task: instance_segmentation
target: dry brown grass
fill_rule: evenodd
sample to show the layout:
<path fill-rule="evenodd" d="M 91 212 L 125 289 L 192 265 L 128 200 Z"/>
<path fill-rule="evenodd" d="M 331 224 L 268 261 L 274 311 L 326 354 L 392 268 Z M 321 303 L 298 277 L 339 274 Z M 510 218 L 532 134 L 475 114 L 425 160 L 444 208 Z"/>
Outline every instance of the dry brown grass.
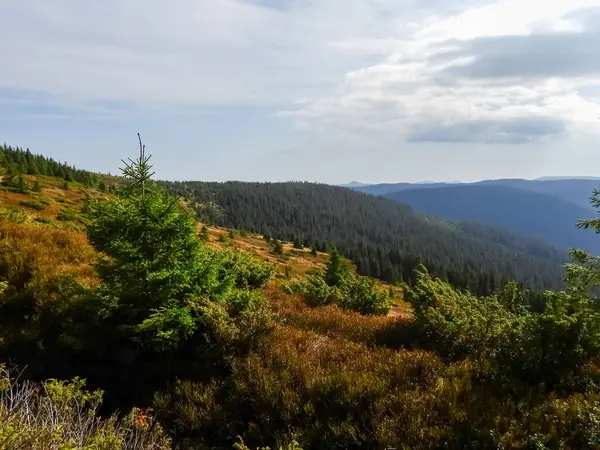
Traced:
<path fill-rule="evenodd" d="M 407 324 L 411 321 L 408 315 L 399 317 L 383 316 L 366 316 L 356 312 L 344 310 L 335 305 L 313 308 L 307 306 L 300 296 L 285 293 L 272 282 L 265 290 L 266 296 L 270 301 L 274 311 L 280 322 L 304 330 L 310 330 L 331 338 L 340 338 L 362 343 L 371 346 L 381 342 L 386 334 L 393 333 L 397 328 Z"/>
<path fill-rule="evenodd" d="M 33 200 L 42 201 L 47 205 L 43 211 L 35 211 L 28 209 L 23 209 L 32 219 L 41 218 L 53 222 L 57 222 L 59 226 L 64 226 L 56 218 L 61 211 L 65 211 L 76 216 L 80 215 L 83 205 L 83 201 L 87 193 L 97 198 L 105 198 L 107 195 L 95 189 L 86 188 L 78 183 L 69 183 L 70 188 L 66 190 L 62 188 L 63 182 L 57 178 L 42 176 L 25 176 L 26 183 L 31 188 L 36 180 L 40 181 L 42 188 L 41 192 L 30 192 L 26 194 L 15 193 L 3 190 L 0 190 L 0 207 L 5 207 L 22 208 L 21 201 Z"/>
<path fill-rule="evenodd" d="M 97 281 L 97 277 L 93 266 L 96 256 L 85 235 L 79 232 L 47 227 L 41 227 L 34 224 L 1 223 L 0 228 L 0 274 L 15 286 L 30 284 L 42 285 L 47 281 L 58 276 L 71 275 L 84 284 L 93 286 Z"/>

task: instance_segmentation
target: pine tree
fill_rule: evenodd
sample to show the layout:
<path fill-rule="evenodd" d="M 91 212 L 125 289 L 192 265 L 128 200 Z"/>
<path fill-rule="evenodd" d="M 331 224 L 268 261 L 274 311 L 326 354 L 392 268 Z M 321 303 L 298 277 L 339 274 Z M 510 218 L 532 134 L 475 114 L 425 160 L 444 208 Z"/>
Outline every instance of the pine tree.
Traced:
<path fill-rule="evenodd" d="M 26 193 L 27 191 L 27 186 L 24 178 L 23 175 L 19 175 L 17 181 L 17 186 L 18 192 L 22 193 Z"/>
<path fill-rule="evenodd" d="M 341 286 L 346 279 L 348 278 L 349 274 L 349 270 L 347 265 L 343 258 L 338 251 L 336 247 L 332 247 L 331 254 L 324 275 L 324 279 L 326 283 L 330 286 Z"/>
<path fill-rule="evenodd" d="M 235 239 L 235 233 L 233 229 L 229 229 L 228 233 L 228 237 L 231 239 Z"/>
<path fill-rule="evenodd" d="M 284 253 L 284 249 L 282 244 L 280 240 L 276 240 L 274 241 L 273 252 L 278 255 L 283 255 Z"/>
<path fill-rule="evenodd" d="M 195 217 L 181 206 L 177 198 L 173 197 L 151 180 L 153 173 L 140 138 L 140 157 L 134 161 L 130 159 L 122 170 L 127 183 L 117 191 L 115 198 L 107 202 L 89 200 L 88 213 L 92 221 L 87 230 L 90 243 L 99 251 L 108 256 L 99 262 L 97 269 L 103 283 L 103 290 L 109 304 L 114 304 L 111 310 L 116 319 L 139 336 L 145 336 L 144 341 L 155 342 L 159 349 L 175 345 L 193 333 L 198 324 L 199 315 L 189 298 L 204 298 L 203 281 L 215 274 L 209 270 L 212 266 L 203 266 L 199 241 L 196 237 L 196 226 Z"/>
<path fill-rule="evenodd" d="M 203 225 L 201 229 L 200 236 L 199 236 L 201 241 L 206 242 L 210 241 L 209 240 L 208 227 L 207 229 L 206 225 Z"/>
<path fill-rule="evenodd" d="M 33 188 L 32 188 L 34 192 L 38 192 L 38 193 L 42 191 L 42 186 L 40 180 L 36 178 L 35 182 L 34 183 Z"/>
<path fill-rule="evenodd" d="M 318 253 L 317 254 L 317 250 L 315 246 L 313 246 L 311 250 L 311 252 L 312 256 L 316 257 Z"/>

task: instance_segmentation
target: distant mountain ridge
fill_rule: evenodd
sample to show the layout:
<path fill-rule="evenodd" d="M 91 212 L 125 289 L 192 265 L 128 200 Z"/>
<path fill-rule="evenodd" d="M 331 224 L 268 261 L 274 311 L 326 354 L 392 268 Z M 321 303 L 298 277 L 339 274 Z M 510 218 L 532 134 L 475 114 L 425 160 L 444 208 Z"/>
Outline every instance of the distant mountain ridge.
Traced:
<path fill-rule="evenodd" d="M 467 183 L 441 182 L 424 184 L 420 183 L 386 183 L 353 187 L 350 188 L 361 192 L 379 196 L 412 189 L 425 189 L 456 186 L 464 186 L 495 185 L 520 189 L 553 196 L 569 202 L 588 210 L 592 210 L 590 198 L 595 188 L 600 188 L 600 178 L 559 178 L 530 180 L 522 179 L 493 179 Z"/>
<path fill-rule="evenodd" d="M 593 233 L 576 229 L 575 225 L 578 220 L 589 219 L 594 216 L 591 210 L 553 195 L 515 187 L 490 183 L 485 184 L 453 185 L 435 188 L 407 189 L 382 196 L 407 205 L 421 212 L 450 220 L 479 223 L 495 227 L 500 227 L 525 236 L 537 237 L 553 245 L 563 248 L 581 248 L 589 250 L 596 254 L 600 254 L 600 243 Z"/>

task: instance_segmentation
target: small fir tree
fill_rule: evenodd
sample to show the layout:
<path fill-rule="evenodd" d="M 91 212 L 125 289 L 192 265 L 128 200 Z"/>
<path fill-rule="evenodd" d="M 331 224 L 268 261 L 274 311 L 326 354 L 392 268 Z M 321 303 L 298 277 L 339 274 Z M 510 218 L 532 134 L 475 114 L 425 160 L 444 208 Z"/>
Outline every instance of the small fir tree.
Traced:
<path fill-rule="evenodd" d="M 36 179 L 34 183 L 33 188 L 32 188 L 34 192 L 38 192 L 38 193 L 42 191 L 42 187 L 41 183 L 39 179 Z"/>
<path fill-rule="evenodd" d="M 203 225 L 200 232 L 200 240 L 204 242 L 208 242 L 209 240 L 208 227 L 207 229 L 206 225 Z"/>
<path fill-rule="evenodd" d="M 331 251 L 331 255 L 324 274 L 324 279 L 326 283 L 330 286 L 341 286 L 348 277 L 349 275 L 349 271 L 348 267 L 343 258 L 338 251 L 336 247 L 333 247 Z"/>
<path fill-rule="evenodd" d="M 282 244 L 280 240 L 275 240 L 273 248 L 273 252 L 278 255 L 283 255 L 284 253 L 284 249 Z"/>

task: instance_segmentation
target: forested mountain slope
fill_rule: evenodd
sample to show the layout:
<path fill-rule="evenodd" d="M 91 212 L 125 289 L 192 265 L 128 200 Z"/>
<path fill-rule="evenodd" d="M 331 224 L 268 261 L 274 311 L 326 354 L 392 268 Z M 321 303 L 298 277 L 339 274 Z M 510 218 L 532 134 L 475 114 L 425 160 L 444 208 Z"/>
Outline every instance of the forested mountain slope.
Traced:
<path fill-rule="evenodd" d="M 201 215 L 221 225 L 252 230 L 282 239 L 299 239 L 319 248 L 333 243 L 356 264 L 359 272 L 389 281 L 402 280 L 410 282 L 415 268 L 423 263 L 435 274 L 447 279 L 456 286 L 469 288 L 477 292 L 485 293 L 508 279 L 515 279 L 537 289 L 559 285 L 564 254 L 534 240 L 524 240 L 509 233 L 500 238 L 501 231 L 475 226 L 461 226 L 426 217 L 392 201 L 337 187 L 308 183 L 241 183 L 170 182 L 165 185 L 173 191 L 203 205 L 213 202 L 223 209 L 220 214 L 204 206 L 200 208 Z M 527 252 L 532 245 L 536 250 Z"/>
<path fill-rule="evenodd" d="M 600 244 L 593 233 L 577 230 L 573 225 L 579 220 L 592 218 L 593 212 L 553 196 L 504 186 L 478 184 L 480 185 L 461 185 L 429 189 L 413 189 L 387 194 L 385 197 L 408 205 L 421 212 L 452 220 L 475 222 L 505 228 L 524 235 L 537 237 L 562 248 L 580 248 L 587 249 L 596 253 L 600 252 Z"/>
<path fill-rule="evenodd" d="M 550 195 L 579 206 L 584 209 L 593 210 L 590 200 L 590 197 L 595 189 L 600 187 L 600 181 L 592 179 L 564 179 L 542 180 L 504 179 L 498 180 L 487 180 L 477 183 L 483 185 L 493 185 L 524 189 L 530 191 Z"/>

